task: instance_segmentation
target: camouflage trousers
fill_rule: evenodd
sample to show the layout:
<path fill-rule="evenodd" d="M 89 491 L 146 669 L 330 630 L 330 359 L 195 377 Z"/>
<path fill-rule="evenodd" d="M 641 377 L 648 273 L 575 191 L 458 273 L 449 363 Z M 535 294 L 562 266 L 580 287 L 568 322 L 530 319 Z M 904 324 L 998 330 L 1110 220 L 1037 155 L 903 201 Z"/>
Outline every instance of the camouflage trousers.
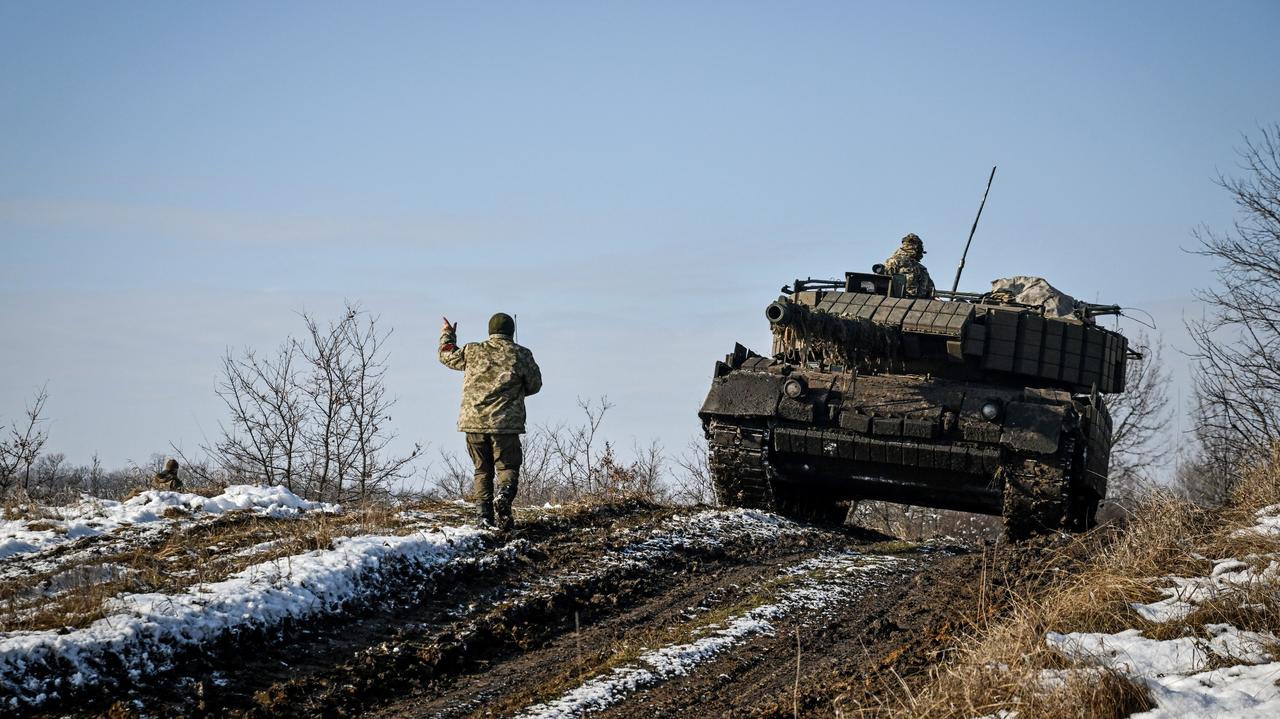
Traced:
<path fill-rule="evenodd" d="M 511 508 L 517 493 L 519 471 L 522 460 L 522 448 L 519 434 L 504 434 L 466 433 L 468 451 L 475 466 L 475 498 L 481 518 L 493 522 L 496 517 L 500 527 L 509 528 L 511 523 Z M 495 474 L 497 482 L 497 491 L 495 497 Z"/>

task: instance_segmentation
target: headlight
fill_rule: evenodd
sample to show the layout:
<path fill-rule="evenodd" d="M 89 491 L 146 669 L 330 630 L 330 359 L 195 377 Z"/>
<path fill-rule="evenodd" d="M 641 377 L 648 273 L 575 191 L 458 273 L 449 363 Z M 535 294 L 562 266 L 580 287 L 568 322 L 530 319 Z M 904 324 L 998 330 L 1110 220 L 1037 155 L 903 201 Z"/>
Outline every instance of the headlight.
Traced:
<path fill-rule="evenodd" d="M 785 381 L 783 388 L 784 394 L 788 397 L 794 399 L 798 398 L 804 393 L 805 387 L 802 381 L 796 378 L 790 378 Z"/>
<path fill-rule="evenodd" d="M 1002 409 L 1001 401 L 993 399 L 986 402 L 981 409 L 982 416 L 989 421 L 994 421 L 1000 417 Z"/>

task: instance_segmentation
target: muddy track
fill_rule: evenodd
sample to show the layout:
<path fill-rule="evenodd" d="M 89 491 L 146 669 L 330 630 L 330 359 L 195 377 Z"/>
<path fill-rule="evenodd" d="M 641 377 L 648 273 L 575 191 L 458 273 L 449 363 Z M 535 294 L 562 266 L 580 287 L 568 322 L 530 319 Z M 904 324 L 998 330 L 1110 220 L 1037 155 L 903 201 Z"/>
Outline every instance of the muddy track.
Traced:
<path fill-rule="evenodd" d="M 1002 593 L 1045 574 L 1032 547 L 976 552 L 962 548 L 889 542 L 856 530 L 799 525 L 760 513 L 678 512 L 644 506 L 612 507 L 571 517 L 539 517 L 506 542 L 491 541 L 482 553 L 464 558 L 354 613 L 235 642 L 190 660 L 169 676 L 145 678 L 128 692 L 78 704 L 80 716 L 350 716 L 411 717 L 552 716 L 682 716 L 701 710 L 719 716 L 835 715 L 836 710 L 873 706 L 888 677 L 912 677 L 940 659 L 959 628 L 983 611 L 994 611 Z"/>
<path fill-rule="evenodd" d="M 724 583 L 704 584 L 704 577 L 752 577 L 779 562 L 798 561 L 849 537 L 845 534 L 821 532 L 787 523 L 780 532 L 765 538 L 733 526 L 700 538 L 687 536 L 689 518 L 651 513 L 629 516 L 611 526 L 550 537 L 534 542 L 504 577 L 488 577 L 464 593 L 470 610 L 445 617 L 426 607 L 413 624 L 401 627 L 328 671 L 274 685 L 255 697 L 257 704 L 245 712 L 251 715 L 353 715 L 395 710 L 395 706 L 409 700 L 413 714 L 440 713 L 419 705 L 459 706 L 440 715 L 467 715 L 468 707 L 491 702 L 505 688 L 517 688 L 527 681 L 510 682 L 511 672 L 527 672 L 532 683 L 543 661 L 539 651 L 567 636 L 575 637 L 575 646 L 605 646 L 583 632 L 624 617 L 638 628 L 662 623 L 650 605 L 668 603 L 677 611 L 706 598 L 709 590 Z M 474 683 L 474 677 L 492 676 L 496 667 L 503 667 L 498 687 Z"/>
<path fill-rule="evenodd" d="M 412 578 L 391 595 L 377 597 L 345 614 L 299 624 L 286 624 L 266 632 L 250 631 L 228 639 L 198 655 L 188 655 L 177 669 L 157 676 L 141 676 L 107 694 L 77 696 L 73 705 L 49 706 L 32 716 L 63 716 L 74 709 L 77 716 L 219 716 L 262 707 L 258 694 L 295 677 L 313 677 L 402 631 L 412 631 L 417 624 L 448 624 L 475 607 L 476 600 L 497 597 L 519 581 L 520 568 L 550 559 L 539 549 L 575 544 L 581 536 L 612 526 L 623 526 L 664 516 L 670 512 L 639 504 L 602 506 L 565 516 L 545 515 L 523 528 L 518 537 L 504 543 L 490 538 L 482 553 L 451 562 L 428 576 Z"/>

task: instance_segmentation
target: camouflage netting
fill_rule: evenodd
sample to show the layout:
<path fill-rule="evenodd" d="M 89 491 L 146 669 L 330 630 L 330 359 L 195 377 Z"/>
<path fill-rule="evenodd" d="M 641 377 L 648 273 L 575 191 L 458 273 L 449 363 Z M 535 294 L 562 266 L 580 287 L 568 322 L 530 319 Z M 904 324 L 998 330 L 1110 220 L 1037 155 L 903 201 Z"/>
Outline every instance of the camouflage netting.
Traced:
<path fill-rule="evenodd" d="M 779 347 L 798 352 L 803 361 L 816 361 L 826 365 L 839 365 L 855 367 L 871 358 L 892 359 L 898 355 L 901 334 L 898 328 L 880 324 L 869 319 L 834 315 L 823 311 L 816 311 L 794 303 L 789 306 L 795 316 L 795 320 L 785 325 L 773 325 L 772 330 Z"/>
<path fill-rule="evenodd" d="M 1031 276 L 1015 276 L 992 281 L 992 292 L 1006 293 L 1011 296 L 1013 301 L 1022 304 L 1044 308 L 1045 317 L 1056 318 L 1071 317 L 1078 302 L 1074 298 L 1056 289 L 1043 278 Z"/>

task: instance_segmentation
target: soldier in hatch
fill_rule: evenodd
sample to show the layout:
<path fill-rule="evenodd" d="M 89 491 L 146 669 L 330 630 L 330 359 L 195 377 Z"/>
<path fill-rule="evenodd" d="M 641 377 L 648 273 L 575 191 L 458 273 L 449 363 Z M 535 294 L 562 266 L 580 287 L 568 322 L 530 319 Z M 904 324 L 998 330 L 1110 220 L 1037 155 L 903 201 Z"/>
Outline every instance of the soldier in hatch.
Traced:
<path fill-rule="evenodd" d="M 161 490 L 177 491 L 183 489 L 183 484 L 178 475 L 179 463 L 174 459 L 170 458 L 165 462 L 164 469 L 153 476 L 152 485 L 154 489 Z"/>
<path fill-rule="evenodd" d="M 902 238 L 902 244 L 884 263 L 885 272 L 890 275 L 901 274 L 906 278 L 905 296 L 909 297 L 930 298 L 935 295 L 935 287 L 926 268 L 921 262 L 925 252 L 922 241 L 918 235 L 911 233 Z"/>
<path fill-rule="evenodd" d="M 518 489 L 518 476 L 522 458 L 520 436 L 525 430 L 525 397 L 537 393 L 543 384 L 540 371 L 530 351 L 514 342 L 515 322 L 508 314 L 498 313 L 489 320 L 489 339 L 459 347 L 457 343 L 457 326 L 444 319 L 439 346 L 439 361 L 447 367 L 464 372 L 462 399 L 458 429 L 465 433 L 468 450 L 475 466 L 475 496 L 481 521 L 496 525 L 503 532 L 513 528 L 512 505 Z M 497 494 L 494 485 L 495 473 L 497 480 Z"/>

